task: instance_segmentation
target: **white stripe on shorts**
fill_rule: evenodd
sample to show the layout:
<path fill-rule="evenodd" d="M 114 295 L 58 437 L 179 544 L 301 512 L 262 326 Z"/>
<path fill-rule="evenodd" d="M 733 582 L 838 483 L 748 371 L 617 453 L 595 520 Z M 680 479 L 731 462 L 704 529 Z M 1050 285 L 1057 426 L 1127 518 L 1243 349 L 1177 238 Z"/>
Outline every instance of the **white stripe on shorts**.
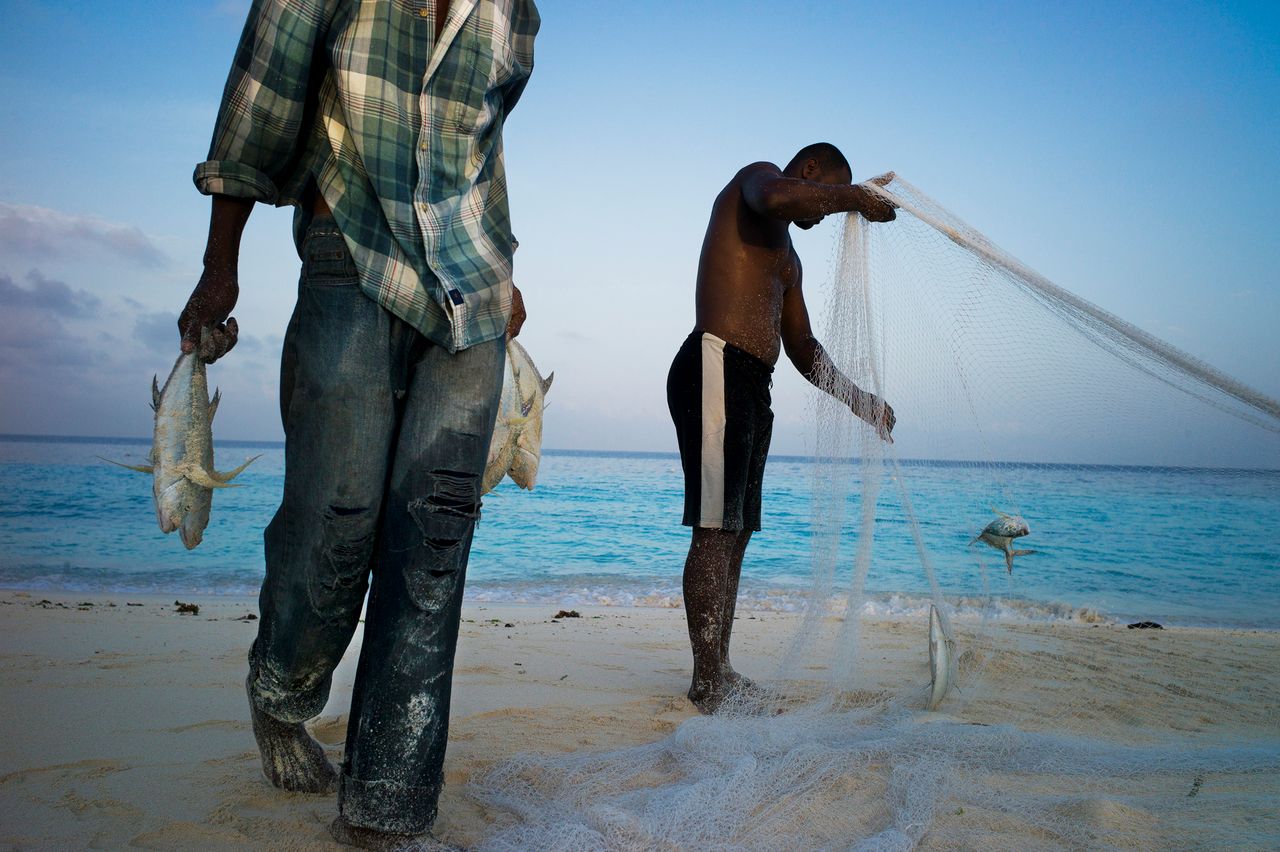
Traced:
<path fill-rule="evenodd" d="M 700 514 L 699 526 L 706 528 L 722 528 L 724 517 L 724 492 L 725 482 L 724 441 L 726 425 L 724 382 L 724 340 L 705 332 L 701 340 L 702 383 L 701 406 L 702 432 L 700 458 L 701 463 Z"/>

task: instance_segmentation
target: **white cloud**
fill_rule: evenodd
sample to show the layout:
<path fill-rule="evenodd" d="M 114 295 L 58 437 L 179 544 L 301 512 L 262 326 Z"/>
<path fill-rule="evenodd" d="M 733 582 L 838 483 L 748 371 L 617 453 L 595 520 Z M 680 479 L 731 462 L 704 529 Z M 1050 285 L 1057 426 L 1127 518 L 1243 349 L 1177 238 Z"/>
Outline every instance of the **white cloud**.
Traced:
<path fill-rule="evenodd" d="M 0 203 L 0 254 L 42 259 L 67 257 L 81 254 L 87 244 L 130 261 L 153 267 L 164 266 L 169 260 L 149 237 L 136 227 L 91 216 L 76 215 L 37 206 Z"/>
<path fill-rule="evenodd" d="M 0 305 L 8 312 L 19 309 L 26 309 L 49 315 L 80 318 L 92 316 L 100 303 L 98 298 L 83 290 L 74 291 L 63 282 L 47 278 L 37 270 L 31 270 L 27 277 L 30 287 L 24 287 L 6 275 L 0 274 Z"/>

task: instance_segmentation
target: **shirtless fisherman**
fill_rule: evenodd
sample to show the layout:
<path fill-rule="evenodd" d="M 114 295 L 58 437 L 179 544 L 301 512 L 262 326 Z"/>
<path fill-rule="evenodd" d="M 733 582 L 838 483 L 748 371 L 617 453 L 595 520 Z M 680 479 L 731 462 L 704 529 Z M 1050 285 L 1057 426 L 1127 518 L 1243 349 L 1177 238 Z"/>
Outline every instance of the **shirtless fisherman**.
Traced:
<path fill-rule="evenodd" d="M 874 223 L 894 220 L 895 210 L 861 185 L 853 185 L 850 164 L 835 146 L 820 142 L 801 149 L 784 169 L 763 161 L 742 168 L 716 198 L 702 248 L 697 279 L 695 328 L 678 351 L 668 375 L 668 403 L 677 433 L 685 480 L 684 525 L 694 528 L 683 577 L 683 591 L 694 662 L 689 698 L 702 713 L 714 713 L 734 687 L 748 684 L 729 664 L 729 645 L 743 556 L 753 531 L 760 529 L 761 489 L 773 417 L 770 405 L 771 374 L 782 347 L 799 372 L 817 386 L 822 375 L 834 376 L 830 392 L 889 441 L 895 420 L 891 407 L 835 370 L 811 329 L 801 287 L 801 265 L 788 233 L 790 223 L 809 230 L 828 214 L 856 211 Z"/>

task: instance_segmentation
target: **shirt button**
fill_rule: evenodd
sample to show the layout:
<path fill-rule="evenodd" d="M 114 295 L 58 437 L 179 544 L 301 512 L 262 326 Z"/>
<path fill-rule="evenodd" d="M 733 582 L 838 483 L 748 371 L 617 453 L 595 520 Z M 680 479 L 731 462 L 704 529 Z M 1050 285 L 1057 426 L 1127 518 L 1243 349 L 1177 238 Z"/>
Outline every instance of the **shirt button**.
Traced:
<path fill-rule="evenodd" d="M 426 142 L 421 142 L 419 148 L 420 146 L 420 150 L 426 151 L 428 148 L 428 146 Z"/>
<path fill-rule="evenodd" d="M 420 8 L 418 11 L 419 16 L 424 18 L 428 17 L 430 13 L 428 9 L 424 8 Z"/>

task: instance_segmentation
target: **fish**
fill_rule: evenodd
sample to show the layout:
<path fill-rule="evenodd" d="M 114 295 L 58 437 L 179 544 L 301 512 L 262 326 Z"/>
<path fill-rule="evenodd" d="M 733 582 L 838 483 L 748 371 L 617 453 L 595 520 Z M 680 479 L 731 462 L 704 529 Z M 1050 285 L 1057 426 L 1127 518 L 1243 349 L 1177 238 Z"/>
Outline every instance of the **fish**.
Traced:
<path fill-rule="evenodd" d="M 971 545 L 981 540 L 993 548 L 1004 552 L 1007 572 L 1011 574 L 1013 567 L 1013 558 L 1017 556 L 1037 554 L 1037 550 L 1016 550 L 1012 548 L 1013 539 L 1028 535 L 1030 531 L 1027 522 L 1019 516 L 1012 516 L 992 507 L 992 509 L 999 517 L 991 522 L 969 543 Z"/>
<path fill-rule="evenodd" d="M 931 603 L 929 617 L 929 653 L 931 680 L 930 692 L 926 707 L 930 711 L 936 710 L 948 692 L 953 672 L 955 643 L 950 636 L 949 625 L 945 623 L 943 614 Z"/>
<path fill-rule="evenodd" d="M 200 544 L 211 513 L 212 495 L 215 490 L 232 486 L 231 481 L 260 456 L 251 457 L 234 470 L 223 473 L 215 470 L 213 464 L 212 421 L 222 397 L 217 389 L 211 401 L 208 395 L 205 363 L 194 353 L 180 354 L 162 390 L 158 385 L 158 377 L 153 377 L 151 406 L 155 413 L 153 442 L 146 465 L 130 465 L 109 459 L 104 460 L 132 470 L 152 475 L 156 516 L 160 528 L 166 535 L 177 530 L 188 551 Z"/>
<path fill-rule="evenodd" d="M 523 346 L 515 340 L 508 340 L 502 390 L 482 483 L 482 493 L 488 493 L 508 475 L 519 487 L 529 490 L 534 487 L 540 460 L 542 436 L 542 419 L 546 395 L 554 378 L 554 372 L 544 379 Z"/>

